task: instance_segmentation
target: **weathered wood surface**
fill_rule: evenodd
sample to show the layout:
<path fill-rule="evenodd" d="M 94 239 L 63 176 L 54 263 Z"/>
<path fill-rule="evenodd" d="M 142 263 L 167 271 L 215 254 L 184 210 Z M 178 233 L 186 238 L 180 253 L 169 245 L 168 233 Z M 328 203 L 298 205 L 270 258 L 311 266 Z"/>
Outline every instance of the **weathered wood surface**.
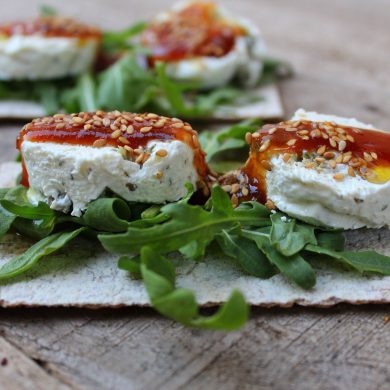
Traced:
<path fill-rule="evenodd" d="M 88 311 L 84 310 L 0 310 L 0 389 L 28 388 L 41 389 L 71 388 L 102 389 L 291 389 L 388 389 L 390 381 L 390 323 L 386 322 L 389 306 L 354 307 L 343 305 L 332 309 L 254 310 L 252 319 L 245 329 L 237 333 L 227 334 L 189 330 L 159 317 L 149 310 Z M 368 1 L 362 0 L 304 0 L 288 1 L 231 0 L 223 2 L 235 11 L 254 19 L 262 28 L 272 54 L 290 60 L 296 68 L 296 77 L 281 86 L 288 114 L 299 107 L 358 118 L 384 128 L 390 129 L 390 74 L 388 70 L 390 61 L 390 2 L 383 0 Z M 45 0 L 67 13 L 101 25 L 105 28 L 120 28 L 139 18 L 147 18 L 171 2 L 150 0 L 144 2 L 117 0 L 71 0 L 64 2 Z M 16 0 L 10 1 L 0 0 L 1 20 L 27 17 L 36 10 L 40 0 Z M 0 162 L 15 157 L 14 140 L 18 126 L 5 124 L 0 130 Z M 1 365 L 2 358 L 8 358 L 7 365 Z"/>

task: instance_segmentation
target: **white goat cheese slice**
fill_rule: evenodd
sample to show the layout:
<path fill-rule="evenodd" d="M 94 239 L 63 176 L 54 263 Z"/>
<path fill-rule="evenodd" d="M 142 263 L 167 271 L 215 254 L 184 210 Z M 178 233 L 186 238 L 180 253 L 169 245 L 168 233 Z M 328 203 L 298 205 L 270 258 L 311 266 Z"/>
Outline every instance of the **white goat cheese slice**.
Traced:
<path fill-rule="evenodd" d="M 34 204 L 41 200 L 47 202 L 51 208 L 76 216 L 80 216 L 87 207 L 88 203 L 98 198 L 107 188 L 127 201 L 161 204 L 179 200 L 187 194 L 186 183 L 190 183 L 195 186 L 198 179 L 198 174 L 193 163 L 194 154 L 192 149 L 186 144 L 180 141 L 150 141 L 146 149 L 150 152 L 150 157 L 142 166 L 137 163 L 124 159 L 118 148 L 110 147 L 94 148 L 94 147 L 44 142 L 31 142 L 27 140 L 23 142 L 21 150 L 28 174 L 30 187 L 28 192 L 29 200 Z M 169 153 L 164 157 L 159 157 L 155 152 L 162 148 Z M 162 178 L 157 178 L 158 172 L 163 172 Z"/>
<path fill-rule="evenodd" d="M 266 47 L 262 36 L 258 28 L 245 18 L 240 18 L 232 16 L 224 7 L 218 6 L 218 13 L 221 17 L 245 28 L 247 35 L 243 36 L 237 38 L 234 48 L 224 56 L 218 57 L 198 57 L 171 62 L 167 62 L 166 72 L 172 79 L 185 82 L 194 82 L 199 84 L 201 88 L 209 89 L 227 85 L 235 76 L 244 87 L 254 87 L 262 74 L 263 66 L 263 59 L 266 53 Z M 168 19 L 172 16 L 169 11 L 156 16 L 156 21 L 163 21 Z M 188 6 L 192 1 L 177 4 L 173 8 L 174 11 L 178 11 Z"/>
<path fill-rule="evenodd" d="M 289 215 L 308 222 L 331 227 L 347 229 L 355 229 L 363 227 L 378 228 L 385 226 L 390 227 L 390 182 L 382 184 L 372 183 L 358 176 L 352 177 L 348 175 L 347 166 L 343 164 L 337 165 L 336 170 L 324 168 L 320 171 L 305 168 L 304 163 L 290 159 L 287 163 L 283 161 L 282 155 L 271 159 L 272 170 L 266 173 L 267 198 L 272 200 L 279 209 Z M 362 123 L 354 119 L 343 118 L 330 115 L 318 114 L 314 112 L 306 112 L 301 109 L 296 112 L 292 120 L 304 119 L 314 121 L 328 121 L 347 126 L 351 126 L 368 129 L 374 129 L 373 126 Z M 333 177 L 335 173 L 344 173 L 344 180 L 336 181 Z"/>
<path fill-rule="evenodd" d="M 96 57 L 98 46 L 98 40 L 93 38 L 81 40 L 77 38 L 59 37 L 48 37 L 37 35 L 11 35 L 13 36 L 0 38 L 0 80 L 27 80 L 50 79 L 60 78 L 80 74 L 88 70 L 92 65 Z"/>

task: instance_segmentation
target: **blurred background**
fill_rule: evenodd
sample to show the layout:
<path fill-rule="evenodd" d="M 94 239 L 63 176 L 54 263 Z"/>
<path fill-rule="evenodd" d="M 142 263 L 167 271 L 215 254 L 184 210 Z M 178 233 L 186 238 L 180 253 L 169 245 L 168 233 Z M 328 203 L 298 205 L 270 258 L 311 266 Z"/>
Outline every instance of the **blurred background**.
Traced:
<path fill-rule="evenodd" d="M 276 0 L 272 1 L 260 0 L 222 0 L 221 3 L 239 15 L 250 18 L 259 26 L 265 37 L 271 55 L 287 60 L 293 64 L 296 73 L 295 77 L 282 83 L 281 88 L 287 116 L 300 107 L 350 117 L 357 117 L 365 122 L 370 122 L 381 128 L 390 128 L 390 74 L 389 70 L 390 58 L 390 36 L 389 32 L 390 20 L 390 1 L 386 0 Z M 63 0 L 15 0 L 11 1 L 0 0 L 1 21 L 27 18 L 38 14 L 40 4 L 46 4 L 58 9 L 62 14 L 75 17 L 89 23 L 95 24 L 106 30 L 121 29 L 136 21 L 149 19 L 158 12 L 167 8 L 174 2 L 163 0 L 132 1 L 128 0 Z"/>

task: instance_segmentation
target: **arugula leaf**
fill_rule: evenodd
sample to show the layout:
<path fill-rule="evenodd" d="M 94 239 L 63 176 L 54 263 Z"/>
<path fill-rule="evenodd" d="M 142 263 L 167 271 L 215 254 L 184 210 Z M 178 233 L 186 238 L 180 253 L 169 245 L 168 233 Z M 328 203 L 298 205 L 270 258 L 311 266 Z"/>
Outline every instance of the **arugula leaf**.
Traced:
<path fill-rule="evenodd" d="M 108 232 L 124 232 L 128 227 L 131 214 L 130 208 L 124 200 L 117 198 L 100 198 L 90 203 L 85 213 L 81 219 L 83 224 L 96 230 Z"/>
<path fill-rule="evenodd" d="M 27 271 L 43 257 L 48 255 L 60 249 L 73 239 L 86 230 L 87 229 L 83 227 L 71 232 L 59 232 L 47 237 L 36 243 L 28 249 L 22 254 L 13 258 L 1 267 L 0 268 L 0 279 L 6 279 L 17 276 Z"/>
<path fill-rule="evenodd" d="M 177 321 L 187 326 L 197 327 L 205 329 L 224 330 L 235 330 L 243 326 L 247 322 L 249 312 L 248 307 L 242 294 L 235 290 L 227 301 L 214 315 L 207 317 L 199 315 L 199 309 L 192 291 L 185 289 L 175 289 L 175 281 L 176 277 L 174 267 L 171 262 L 148 247 L 141 248 L 141 271 L 145 286 L 152 304 L 156 310 L 167 317 Z"/>
<path fill-rule="evenodd" d="M 282 254 L 271 245 L 269 236 L 264 233 L 254 231 L 244 230 L 242 235 L 245 237 L 253 240 L 261 251 L 266 255 L 271 264 L 277 267 L 281 273 L 301 287 L 305 289 L 310 289 L 315 285 L 316 281 L 315 273 L 313 269 L 299 254 L 295 254 L 292 256 L 287 257 Z"/>
<path fill-rule="evenodd" d="M 270 242 L 272 246 L 274 246 L 277 251 L 286 257 L 299 253 L 308 243 L 316 245 L 317 241 L 314 232 L 314 226 L 302 223 L 298 223 L 295 219 L 290 218 L 281 213 L 276 213 L 271 215 L 272 226 L 270 233 Z"/>
<path fill-rule="evenodd" d="M 110 53 L 111 52 L 116 52 L 129 49 L 134 47 L 130 39 L 143 32 L 147 26 L 147 23 L 142 21 L 134 24 L 122 30 L 118 31 L 107 31 L 103 33 L 102 47 L 104 52 Z"/>
<path fill-rule="evenodd" d="M 342 251 L 340 252 L 309 244 L 305 247 L 305 251 L 328 256 L 335 260 L 339 263 L 343 265 L 356 270 L 361 273 L 377 273 L 383 275 L 390 275 L 390 259 L 389 257 L 378 253 L 374 251 L 364 251 L 358 252 Z"/>
<path fill-rule="evenodd" d="M 101 233 L 98 237 L 105 249 L 110 252 L 123 254 L 140 252 L 142 247 L 147 246 L 159 253 L 167 253 L 184 248 L 188 249 L 188 245 L 196 242 L 196 252 L 191 251 L 191 258 L 197 259 L 203 256 L 206 247 L 222 229 L 230 229 L 238 225 L 247 226 L 263 226 L 269 224 L 268 210 L 259 204 L 252 203 L 233 209 L 229 197 L 219 186 L 212 188 L 211 200 L 212 204 L 211 210 L 206 210 L 200 206 L 195 206 L 179 202 L 166 205 L 161 208 L 161 212 L 171 218 L 166 221 L 151 227 L 141 228 L 129 227 L 126 233 L 113 235 Z"/>
<path fill-rule="evenodd" d="M 254 133 L 261 123 L 258 119 L 252 119 L 222 129 L 218 131 L 204 131 L 200 133 L 199 138 L 202 148 L 207 154 L 206 161 L 210 163 L 216 157 L 220 154 L 227 151 L 241 148 L 248 147 L 245 141 L 245 136 L 247 132 Z"/>
<path fill-rule="evenodd" d="M 118 261 L 118 268 L 126 271 L 130 272 L 131 276 L 136 279 L 140 279 L 142 278 L 141 271 L 141 261 L 140 256 L 131 257 L 127 256 L 121 256 Z"/>
<path fill-rule="evenodd" d="M 6 233 L 10 230 L 11 226 L 14 221 L 16 217 L 17 216 L 9 212 L 2 207 L 0 202 L 0 240 L 3 238 Z M 6 196 L 10 189 L 6 188 L 7 189 L 0 189 L 0 200 L 3 200 Z"/>
<path fill-rule="evenodd" d="M 320 247 L 336 251 L 342 251 L 344 250 L 345 240 L 345 235 L 341 232 L 322 231 L 316 234 L 317 241 L 317 245 Z"/>
<path fill-rule="evenodd" d="M 263 279 L 268 278 L 274 275 L 275 271 L 266 257 L 258 248 L 254 242 L 238 235 L 229 234 L 226 230 L 222 230 L 222 232 L 217 236 L 217 240 L 224 254 L 236 260 L 245 272 L 249 274 Z"/>

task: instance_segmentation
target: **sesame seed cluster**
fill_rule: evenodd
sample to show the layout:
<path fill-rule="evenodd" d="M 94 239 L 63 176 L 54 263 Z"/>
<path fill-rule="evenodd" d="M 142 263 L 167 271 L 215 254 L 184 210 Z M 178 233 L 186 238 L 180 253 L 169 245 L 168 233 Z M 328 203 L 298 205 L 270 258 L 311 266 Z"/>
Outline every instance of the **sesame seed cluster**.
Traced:
<path fill-rule="evenodd" d="M 130 139 L 136 137 L 141 140 L 140 135 L 147 135 L 157 131 L 162 131 L 168 129 L 184 130 L 190 134 L 195 148 L 200 149 L 200 146 L 196 131 L 186 122 L 176 118 L 170 118 L 151 113 L 137 114 L 126 112 L 114 111 L 110 112 L 98 111 L 93 113 L 85 112 L 70 114 L 58 114 L 51 116 L 35 119 L 21 130 L 27 132 L 34 129 L 41 128 L 52 128 L 56 131 L 67 130 L 79 130 L 88 133 L 104 134 L 106 137 L 98 138 L 93 142 L 92 146 L 98 148 L 110 145 L 116 145 L 123 157 L 142 165 L 147 161 L 150 156 L 150 152 L 141 144 L 134 148 L 130 146 Z M 162 158 L 167 156 L 168 152 L 164 149 L 158 149 L 156 155 Z M 102 129 L 106 132 L 101 133 Z"/>
<path fill-rule="evenodd" d="M 7 23 L 0 26 L 0 33 L 8 36 L 15 35 L 41 35 L 55 37 L 53 36 L 78 37 L 85 38 L 96 37 L 100 37 L 101 33 L 97 28 L 81 23 L 73 19 L 57 16 L 52 16 L 48 17 L 41 17 L 31 21 L 23 22 L 17 22 Z"/>
<path fill-rule="evenodd" d="M 208 2 L 197 2 L 191 4 L 180 10 L 170 12 L 169 17 L 162 20 L 156 19 L 142 35 L 142 43 L 146 46 L 152 49 L 156 48 L 156 57 L 161 58 L 170 56 L 175 59 L 179 58 L 189 58 L 193 56 L 201 56 L 220 57 L 225 55 L 233 49 L 236 37 L 245 33 L 243 28 L 228 21 L 219 16 L 216 4 Z M 162 47 L 165 54 L 161 57 Z"/>
<path fill-rule="evenodd" d="M 252 134 L 247 132 L 246 140 L 257 152 L 264 153 L 269 149 L 273 141 L 271 136 L 279 130 L 290 134 L 285 143 L 286 147 L 290 148 L 291 152 L 283 153 L 282 158 L 285 163 L 292 161 L 296 161 L 297 155 L 293 150 L 298 141 L 308 141 L 307 153 L 302 153 L 302 161 L 306 169 L 315 169 L 320 172 L 323 169 L 329 169 L 336 170 L 338 165 L 343 164 L 347 166 L 347 174 L 352 177 L 358 175 L 367 180 L 375 179 L 376 173 L 369 167 L 372 162 L 379 159 L 376 151 L 360 151 L 359 153 L 349 150 L 350 146 L 355 143 L 355 134 L 361 134 L 364 130 L 356 128 L 341 126 L 333 122 L 315 122 L 303 120 L 282 122 L 276 125 L 265 125 L 262 130 Z M 345 174 L 335 172 L 333 178 L 337 181 L 341 181 L 345 179 Z M 260 161 L 266 170 L 273 169 L 268 159 Z M 315 141 L 315 145 L 320 145 L 313 151 L 310 150 L 310 141 Z"/>

